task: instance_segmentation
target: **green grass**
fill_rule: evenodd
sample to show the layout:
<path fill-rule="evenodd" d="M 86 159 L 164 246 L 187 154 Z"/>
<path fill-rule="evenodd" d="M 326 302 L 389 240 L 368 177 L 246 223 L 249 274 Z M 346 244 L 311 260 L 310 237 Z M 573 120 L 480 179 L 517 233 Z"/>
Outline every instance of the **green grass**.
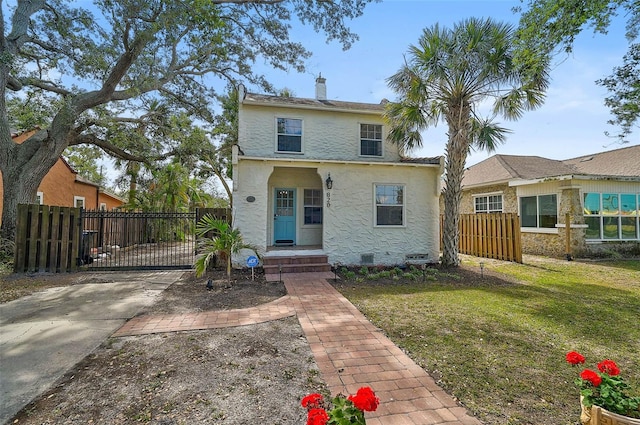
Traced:
<path fill-rule="evenodd" d="M 595 368 L 595 364 L 605 358 L 611 358 L 619 364 L 623 376 L 640 392 L 640 261 L 615 261 L 586 263 L 527 257 L 524 264 L 519 264 L 485 260 L 485 278 L 473 280 L 440 274 L 434 282 L 405 281 L 401 284 L 369 285 L 367 281 L 339 288 L 371 321 L 384 330 L 394 342 L 408 351 L 412 357 L 486 424 L 577 424 L 579 415 L 578 391 L 573 382 L 581 370 L 570 367 L 564 360 L 565 353 L 575 349 L 587 357 L 586 367 Z M 466 257 L 465 266 L 478 270 L 479 259 Z"/>

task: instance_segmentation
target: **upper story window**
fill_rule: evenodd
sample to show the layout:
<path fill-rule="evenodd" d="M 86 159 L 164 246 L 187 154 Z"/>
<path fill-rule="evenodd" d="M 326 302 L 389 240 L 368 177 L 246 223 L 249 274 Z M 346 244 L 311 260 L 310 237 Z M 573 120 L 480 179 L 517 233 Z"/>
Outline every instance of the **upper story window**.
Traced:
<path fill-rule="evenodd" d="M 496 194 L 494 195 L 479 195 L 474 198 L 474 207 L 476 213 L 488 213 L 503 212 L 503 199 L 502 194 Z"/>
<path fill-rule="evenodd" d="M 277 152 L 302 152 L 302 119 L 284 118 L 277 118 Z"/>
<path fill-rule="evenodd" d="M 322 224 L 322 214 L 323 210 L 322 205 L 322 190 L 318 189 L 304 189 L 304 225 Z"/>
<path fill-rule="evenodd" d="M 389 185 L 375 184 L 375 222 L 376 226 L 400 226 L 404 225 L 404 185 Z"/>
<path fill-rule="evenodd" d="M 102 211 L 107 211 L 107 204 L 105 203 L 100 203 L 99 210 Z"/>
<path fill-rule="evenodd" d="M 360 155 L 365 156 L 382 156 L 382 125 L 374 124 L 360 124 Z"/>
<path fill-rule="evenodd" d="M 520 197 L 520 207 L 521 227 L 532 228 L 554 228 L 557 223 L 558 206 L 557 205 L 557 195 L 554 194 L 550 195 L 541 195 L 525 197 Z"/>
<path fill-rule="evenodd" d="M 78 196 L 74 196 L 74 207 L 77 208 L 85 208 L 85 197 Z"/>
<path fill-rule="evenodd" d="M 36 204 L 40 204 L 40 205 L 44 204 L 44 197 L 43 192 L 38 191 L 36 195 Z"/>
<path fill-rule="evenodd" d="M 586 193 L 583 195 L 585 223 L 588 227 L 585 234 L 585 239 L 600 240 L 621 240 L 640 239 L 639 227 L 640 207 L 640 195 L 632 194 L 604 193 Z"/>

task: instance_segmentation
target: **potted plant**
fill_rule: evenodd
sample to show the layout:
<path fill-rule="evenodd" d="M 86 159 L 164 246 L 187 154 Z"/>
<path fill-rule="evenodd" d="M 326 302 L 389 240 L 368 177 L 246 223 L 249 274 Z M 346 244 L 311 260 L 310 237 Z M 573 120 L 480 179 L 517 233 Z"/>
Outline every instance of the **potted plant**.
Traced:
<path fill-rule="evenodd" d="M 597 364 L 598 371 L 584 369 L 575 383 L 580 389 L 582 411 L 581 419 L 582 425 L 640 425 L 640 396 L 633 396 L 629 394 L 630 387 L 620 375 L 620 370 L 614 360 L 606 359 Z M 585 357 L 574 350 L 566 354 L 566 361 L 575 366 L 585 363 Z"/>
<path fill-rule="evenodd" d="M 356 394 L 346 397 L 340 394 L 332 399 L 330 403 L 326 403 L 322 395 L 317 393 L 307 395 L 302 399 L 301 404 L 308 411 L 307 421 L 307 425 L 347 425 L 351 424 L 366 425 L 366 421 L 364 417 L 364 411 L 375 411 L 379 404 L 379 399 L 370 387 L 363 387 L 358 390 Z"/>

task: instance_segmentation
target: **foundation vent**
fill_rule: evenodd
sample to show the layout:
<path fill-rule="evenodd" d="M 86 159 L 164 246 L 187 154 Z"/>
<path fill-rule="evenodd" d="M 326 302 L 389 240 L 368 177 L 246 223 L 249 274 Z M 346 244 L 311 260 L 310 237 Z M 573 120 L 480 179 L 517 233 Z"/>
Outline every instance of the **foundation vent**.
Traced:
<path fill-rule="evenodd" d="M 374 254 L 370 253 L 372 254 L 361 254 L 361 264 L 366 265 L 370 265 L 374 264 Z"/>
<path fill-rule="evenodd" d="M 428 254 L 408 254 L 405 256 L 405 260 L 410 262 L 413 261 L 426 261 L 428 258 Z"/>

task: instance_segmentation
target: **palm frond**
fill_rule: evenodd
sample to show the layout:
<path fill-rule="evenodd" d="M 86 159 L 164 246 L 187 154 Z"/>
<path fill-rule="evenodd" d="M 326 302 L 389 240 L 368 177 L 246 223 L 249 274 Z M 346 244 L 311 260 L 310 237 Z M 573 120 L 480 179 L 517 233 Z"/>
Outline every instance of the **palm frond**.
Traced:
<path fill-rule="evenodd" d="M 512 133 L 509 129 L 499 126 L 490 119 L 472 119 L 472 141 L 471 145 L 474 149 L 481 150 L 491 153 L 495 151 L 498 145 L 505 142 L 507 134 Z"/>

